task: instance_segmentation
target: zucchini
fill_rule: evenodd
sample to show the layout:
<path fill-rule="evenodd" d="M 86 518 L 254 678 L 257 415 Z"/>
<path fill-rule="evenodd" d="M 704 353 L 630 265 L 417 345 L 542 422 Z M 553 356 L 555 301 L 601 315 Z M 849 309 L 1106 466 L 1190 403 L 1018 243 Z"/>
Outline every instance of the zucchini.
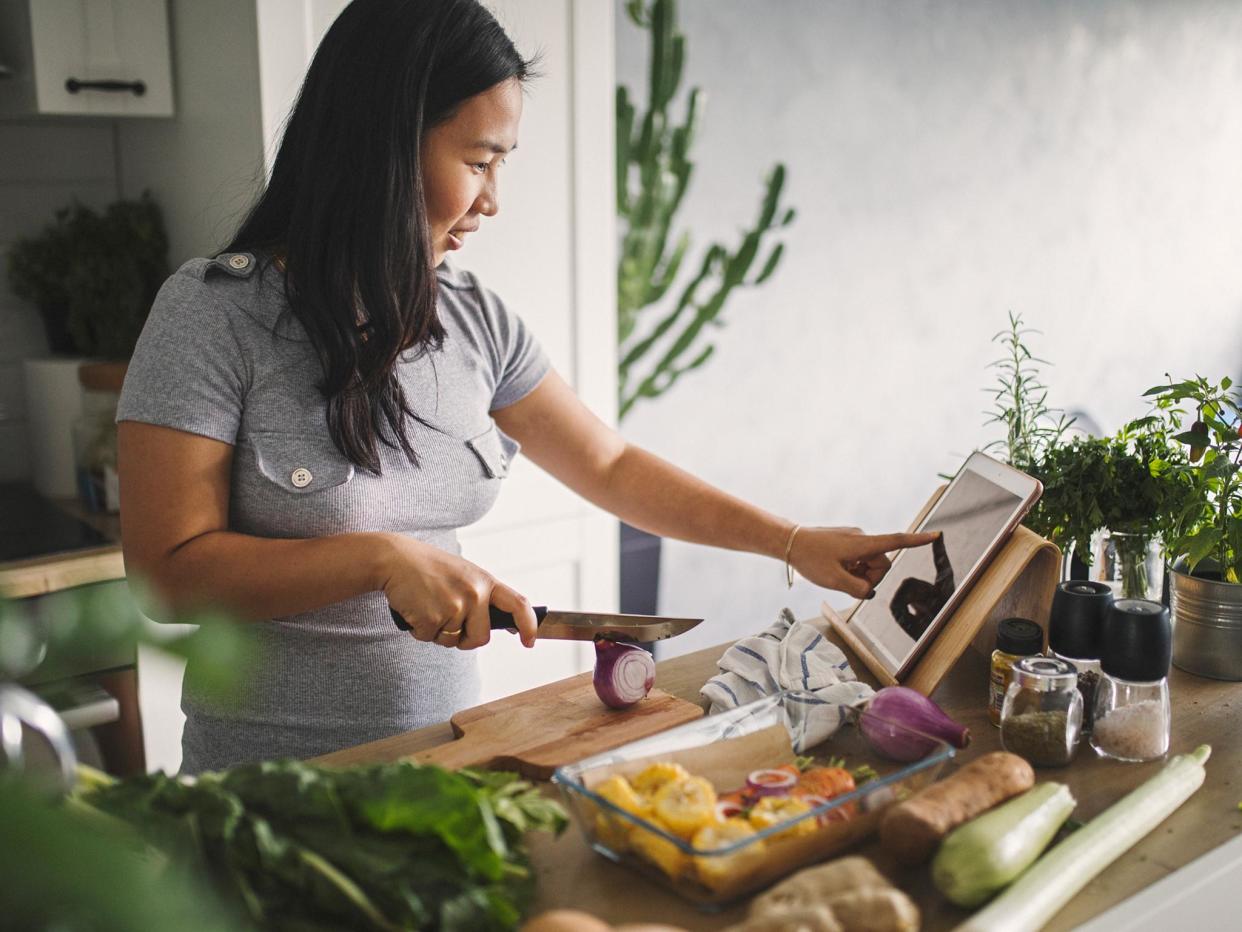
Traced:
<path fill-rule="evenodd" d="M 1109 865 L 1173 812 L 1201 786 L 1205 777 L 1204 763 L 1210 756 L 1211 746 L 1201 744 L 1194 752 L 1173 757 L 1160 772 L 1057 845 L 1027 870 L 1007 889 L 958 928 L 958 932 L 1037 932 L 1077 893 Z"/>
<path fill-rule="evenodd" d="M 945 838 L 931 865 L 932 881 L 944 896 L 959 906 L 973 907 L 982 903 L 1011 882 L 1039 856 L 1074 809 L 1076 802 L 1068 787 L 1061 783 L 1050 782 L 1040 784 L 1019 796 L 957 828 Z"/>

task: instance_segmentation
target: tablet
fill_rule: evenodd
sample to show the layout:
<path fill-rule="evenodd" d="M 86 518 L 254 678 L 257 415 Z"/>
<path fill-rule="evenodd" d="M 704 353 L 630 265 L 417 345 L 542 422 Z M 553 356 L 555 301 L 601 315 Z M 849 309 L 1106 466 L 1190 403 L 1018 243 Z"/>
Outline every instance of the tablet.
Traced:
<path fill-rule="evenodd" d="M 915 531 L 941 531 L 942 537 L 932 544 L 899 552 L 876 589 L 874 598 L 860 602 L 850 617 L 849 626 L 889 674 L 899 679 L 909 670 L 945 620 L 949 618 L 984 567 L 1005 542 L 1043 491 L 1039 481 L 978 451 L 970 456 Z"/>

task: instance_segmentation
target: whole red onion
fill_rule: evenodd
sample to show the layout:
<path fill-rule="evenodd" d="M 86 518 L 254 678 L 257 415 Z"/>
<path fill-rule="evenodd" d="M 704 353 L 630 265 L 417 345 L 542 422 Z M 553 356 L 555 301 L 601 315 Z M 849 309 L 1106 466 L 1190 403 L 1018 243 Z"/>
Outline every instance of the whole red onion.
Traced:
<path fill-rule="evenodd" d="M 958 748 L 965 748 L 970 742 L 969 730 L 952 719 L 932 700 L 911 688 L 898 686 L 888 686 L 878 691 L 865 707 L 861 717 L 860 727 L 864 736 L 877 752 L 893 760 L 904 762 L 919 760 L 931 752 L 936 746 L 934 739 L 941 739 Z"/>

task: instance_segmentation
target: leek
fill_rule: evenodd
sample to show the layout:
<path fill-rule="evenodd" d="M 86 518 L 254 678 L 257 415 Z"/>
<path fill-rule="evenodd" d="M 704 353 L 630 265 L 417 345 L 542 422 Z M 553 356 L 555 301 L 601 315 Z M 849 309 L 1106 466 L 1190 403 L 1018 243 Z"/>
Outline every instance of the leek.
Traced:
<path fill-rule="evenodd" d="M 1161 771 L 1052 849 L 1020 876 L 1014 884 L 958 928 L 958 932 L 1036 932 L 1090 881 L 1173 812 L 1201 786 L 1205 778 L 1204 762 L 1210 757 L 1211 746 L 1201 745 L 1191 753 L 1174 757 Z"/>

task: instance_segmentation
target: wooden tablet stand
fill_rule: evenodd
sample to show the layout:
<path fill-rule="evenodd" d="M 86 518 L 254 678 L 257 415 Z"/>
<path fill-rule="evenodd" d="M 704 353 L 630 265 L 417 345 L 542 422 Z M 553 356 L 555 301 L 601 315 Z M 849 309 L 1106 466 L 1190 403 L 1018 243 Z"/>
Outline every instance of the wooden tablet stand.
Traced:
<path fill-rule="evenodd" d="M 995 627 L 1001 619 L 1014 615 L 1035 620 L 1047 632 L 1052 599 L 1061 573 L 1062 558 L 1059 547 L 1020 525 L 976 580 L 962 602 L 941 628 L 914 667 L 899 680 L 890 674 L 852 630 L 848 617 L 844 619 L 825 602 L 822 607 L 824 616 L 850 651 L 855 654 L 882 685 L 905 685 L 929 696 L 969 646 L 989 655 L 995 646 Z M 915 522 L 916 527 L 944 491 L 944 486 L 932 496 Z"/>

